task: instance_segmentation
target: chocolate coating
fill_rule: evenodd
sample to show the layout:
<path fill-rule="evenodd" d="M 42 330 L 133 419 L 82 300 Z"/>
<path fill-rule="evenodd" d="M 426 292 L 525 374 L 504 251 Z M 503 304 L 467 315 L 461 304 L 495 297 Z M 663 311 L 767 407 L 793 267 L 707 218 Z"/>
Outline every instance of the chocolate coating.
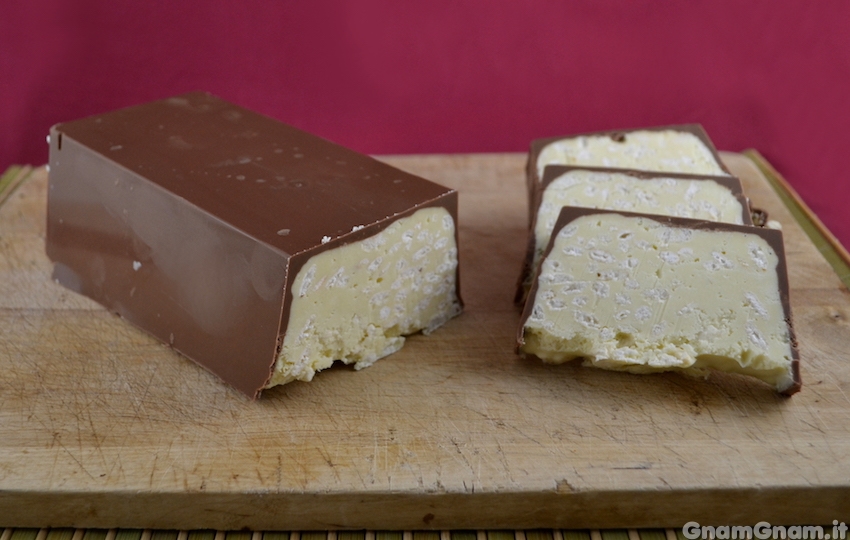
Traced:
<path fill-rule="evenodd" d="M 533 206 L 532 194 L 542 180 L 538 172 L 537 165 L 538 157 L 544 148 L 555 141 L 580 137 L 599 136 L 609 136 L 613 141 L 620 142 L 625 141 L 625 134 L 634 131 L 664 131 L 668 130 L 691 133 L 704 143 L 722 169 L 732 175 L 720 159 L 715 146 L 702 126 L 698 124 L 682 124 L 680 125 L 671 125 L 614 130 L 608 130 L 536 139 L 530 143 L 530 149 L 526 169 L 526 178 L 529 196 L 529 224 L 533 217 Z"/>
<path fill-rule="evenodd" d="M 375 235 L 398 219 L 426 207 L 443 206 L 457 222 L 457 192 L 200 91 L 54 126 L 51 130 L 47 236 L 47 254 L 55 262 L 54 277 L 65 286 L 90 297 L 212 371 L 244 393 L 257 397 L 269 378 L 287 323 L 291 299 L 289 284 L 306 261 L 316 253 Z"/>
<path fill-rule="evenodd" d="M 614 173 L 627 175 L 637 179 L 646 180 L 658 178 L 669 178 L 686 180 L 711 181 L 728 188 L 742 206 L 742 220 L 745 225 L 753 225 L 752 213 L 749 200 L 745 195 L 742 184 L 739 178 L 732 176 L 719 176 L 682 173 L 648 171 L 603 167 L 595 167 L 571 165 L 546 165 L 542 179 L 528 182 L 529 214 L 529 230 L 526 254 L 517 284 L 514 300 L 517 305 L 522 305 L 525 300 L 527 284 L 532 268 L 535 246 L 534 232 L 537 222 L 538 209 L 541 205 L 546 188 L 559 177 L 573 170 L 585 170 L 603 173 Z"/>
<path fill-rule="evenodd" d="M 640 217 L 657 222 L 666 226 L 709 231 L 731 231 L 756 235 L 764 239 L 777 255 L 778 264 L 776 269 L 779 287 L 780 298 L 789 334 L 792 359 L 791 367 L 794 384 L 783 392 L 784 395 L 792 395 L 801 389 L 801 381 L 799 365 L 799 347 L 794 330 L 790 302 L 790 291 L 783 236 L 780 230 L 710 221 L 698 220 L 668 216 L 566 206 L 562 208 L 541 262 L 547 258 L 553 247 L 558 232 L 571 222 L 583 216 L 605 214 L 617 214 L 628 217 Z M 530 316 L 538 289 L 538 282 L 536 278 L 533 283 L 519 322 L 516 347 L 517 353 L 524 342 L 524 326 Z"/>

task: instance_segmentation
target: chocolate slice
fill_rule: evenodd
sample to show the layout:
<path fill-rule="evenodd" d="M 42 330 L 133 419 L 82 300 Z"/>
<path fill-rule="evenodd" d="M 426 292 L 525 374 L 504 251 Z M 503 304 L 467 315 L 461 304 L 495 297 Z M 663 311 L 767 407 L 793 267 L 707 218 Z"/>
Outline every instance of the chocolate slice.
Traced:
<path fill-rule="evenodd" d="M 721 161 L 712 142 L 700 124 L 684 124 L 621 130 L 611 130 L 539 139 L 531 142 L 527 168 L 527 179 L 529 198 L 529 223 L 533 214 L 532 202 L 534 190 L 542 180 L 546 165 L 573 165 L 620 168 L 649 171 L 673 172 L 719 176 L 732 175 Z"/>
<path fill-rule="evenodd" d="M 518 351 L 556 364 L 582 356 L 586 365 L 636 373 L 677 371 L 700 376 L 715 370 L 744 374 L 763 380 L 782 393 L 790 395 L 800 389 L 799 356 L 791 319 L 787 272 L 781 231 L 700 220 L 572 207 L 562 209 L 525 306 L 518 335 Z"/>
<path fill-rule="evenodd" d="M 716 221 L 752 226 L 750 207 L 739 178 L 731 176 L 717 176 L 595 167 L 550 165 L 545 168 L 542 181 L 530 184 L 532 216 L 525 259 L 519 280 L 515 300 L 519 303 L 524 302 L 532 277 L 532 271 L 546 246 L 561 207 L 574 206 L 620 210 Z"/>
<path fill-rule="evenodd" d="M 51 129 L 47 237 L 47 253 L 54 262 L 54 278 L 62 284 L 93 299 L 200 364 L 253 398 L 270 384 L 311 379 L 314 373 L 338 359 L 363 367 L 400 348 L 406 334 L 435 328 L 461 311 L 457 273 L 457 192 L 207 94 L 197 92 L 57 125 Z"/>

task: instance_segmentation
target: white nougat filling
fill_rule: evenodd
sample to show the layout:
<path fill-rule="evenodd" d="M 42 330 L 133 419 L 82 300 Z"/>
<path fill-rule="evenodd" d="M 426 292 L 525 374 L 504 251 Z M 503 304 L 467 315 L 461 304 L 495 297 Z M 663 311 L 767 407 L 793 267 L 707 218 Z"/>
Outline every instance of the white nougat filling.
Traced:
<path fill-rule="evenodd" d="M 542 178 L 543 170 L 546 165 L 558 164 L 565 165 L 577 165 L 713 175 L 729 175 L 715 159 L 710 149 L 694 133 L 672 130 L 638 130 L 623 133 L 623 141 L 616 141 L 607 135 L 582 136 L 562 139 L 548 144 L 538 155 L 537 164 L 538 176 Z"/>
<path fill-rule="evenodd" d="M 531 314 L 524 326 L 524 344 L 521 349 L 553 364 L 584 356 L 586 364 L 602 368 L 640 373 L 676 370 L 704 375 L 709 368 L 750 375 L 768 382 L 781 391 L 793 385 L 791 337 L 781 301 L 777 270 L 778 256 L 764 239 L 756 234 L 671 227 L 647 218 L 607 214 L 596 214 L 577 218 L 557 233 L 551 253 L 543 260 Z"/>
<path fill-rule="evenodd" d="M 310 381 L 316 372 L 331 366 L 336 359 L 361 369 L 400 349 L 404 343 L 404 336 L 421 330 L 428 333 L 459 313 L 461 308 L 457 292 L 457 251 L 454 220 L 443 207 L 419 209 L 412 215 L 398 220 L 374 236 L 323 252 L 311 258 L 298 273 L 291 287 L 293 297 L 285 337 L 268 387 L 296 380 Z"/>
<path fill-rule="evenodd" d="M 578 169 L 569 171 L 549 183 L 544 190 L 535 225 L 535 239 L 534 268 L 546 246 L 562 207 L 573 206 L 618 210 L 641 213 L 657 214 L 738 224 L 743 224 L 744 207 L 728 187 L 709 180 L 690 180 L 678 178 L 658 178 L 642 179 L 623 173 L 596 171 Z"/>

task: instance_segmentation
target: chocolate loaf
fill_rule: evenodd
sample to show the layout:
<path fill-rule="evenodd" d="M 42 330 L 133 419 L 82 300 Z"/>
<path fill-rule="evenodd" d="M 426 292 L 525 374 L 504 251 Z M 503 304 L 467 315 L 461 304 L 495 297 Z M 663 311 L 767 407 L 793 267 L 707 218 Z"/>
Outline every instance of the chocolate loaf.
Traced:
<path fill-rule="evenodd" d="M 196 92 L 53 126 L 50 135 L 50 161 L 46 247 L 58 282 L 93 299 L 205 367 L 250 397 L 257 397 L 267 386 L 293 380 L 310 380 L 315 372 L 338 359 L 364 367 L 401 347 L 405 334 L 432 330 L 461 311 L 457 257 L 457 192 L 205 93 Z"/>

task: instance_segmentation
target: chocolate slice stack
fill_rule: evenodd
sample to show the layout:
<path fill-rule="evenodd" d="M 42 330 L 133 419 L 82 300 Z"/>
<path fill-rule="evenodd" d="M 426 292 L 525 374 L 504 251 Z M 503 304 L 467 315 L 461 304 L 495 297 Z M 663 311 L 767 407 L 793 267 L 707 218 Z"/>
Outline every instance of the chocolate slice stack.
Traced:
<path fill-rule="evenodd" d="M 622 131 L 612 131 L 540 140 L 532 143 L 528 166 L 529 230 L 528 248 L 516 296 L 525 306 L 518 337 L 518 351 L 555 363 L 582 357 L 587 365 L 638 373 L 674 371 L 703 375 L 715 370 L 740 373 L 762 379 L 784 394 L 791 394 L 800 388 L 797 348 L 792 328 L 781 232 L 753 226 L 750 209 L 739 180 L 726 169 L 701 126 L 689 125 Z"/>

